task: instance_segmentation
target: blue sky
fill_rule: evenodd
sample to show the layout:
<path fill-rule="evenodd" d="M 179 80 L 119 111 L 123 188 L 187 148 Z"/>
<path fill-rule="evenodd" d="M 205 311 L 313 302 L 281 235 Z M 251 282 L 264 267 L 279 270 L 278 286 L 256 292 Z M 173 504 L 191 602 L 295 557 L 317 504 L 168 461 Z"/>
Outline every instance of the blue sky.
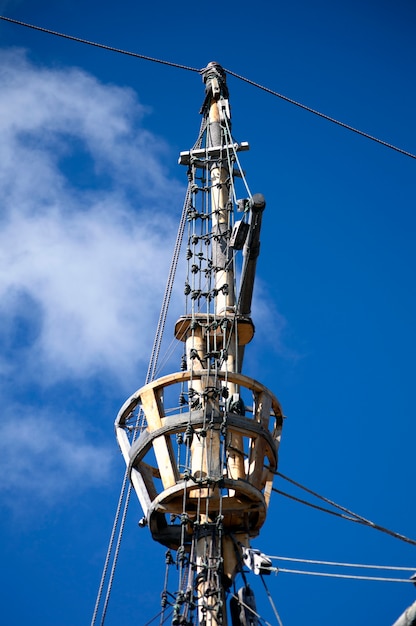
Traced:
<path fill-rule="evenodd" d="M 111 53 L 0 22 L 0 226 L 0 364 L 2 407 L 0 426 L 2 615 L 8 626 L 26 623 L 65 626 L 90 623 L 124 468 L 113 433 L 113 421 L 124 400 L 143 383 L 185 190 L 186 172 L 177 165 L 178 152 L 192 147 L 199 128 L 203 88 L 199 75 Z M 376 522 L 414 538 L 416 505 L 413 493 L 415 421 L 415 160 L 373 143 L 230 77 L 234 137 L 252 146 L 242 159 L 251 190 L 267 196 L 254 318 L 257 336 L 246 352 L 246 373 L 262 381 L 278 395 L 287 416 L 278 468 L 287 475 Z M 0 0 L 0 14 L 151 56 L 203 68 L 210 60 L 415 154 L 416 146 L 414 66 L 416 9 L 410 0 L 337 2 L 296 0 L 290 3 L 261 2 L 218 5 L 155 3 Z M 267 522 L 254 546 L 269 554 L 312 559 L 416 567 L 415 548 L 377 532 L 312 510 L 274 494 Z M 391 624 L 416 597 L 413 585 L 327 579 L 281 573 L 268 581 L 284 626 Z M 164 572 L 164 549 L 152 542 L 148 531 L 139 529 L 140 505 L 132 500 L 106 624 L 144 624 L 159 611 Z M 262 614 L 275 624 L 262 588 L 253 580 Z M 171 319 L 181 312 L 182 284 L 178 285 Z M 290 490 L 278 478 L 275 487 Z"/>

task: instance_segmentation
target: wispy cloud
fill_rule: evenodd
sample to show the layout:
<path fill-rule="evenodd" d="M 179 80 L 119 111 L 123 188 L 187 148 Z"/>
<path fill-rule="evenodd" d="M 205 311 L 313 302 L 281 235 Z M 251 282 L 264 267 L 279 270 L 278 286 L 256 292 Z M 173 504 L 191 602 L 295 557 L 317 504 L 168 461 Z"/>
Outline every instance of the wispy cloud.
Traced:
<path fill-rule="evenodd" d="M 154 321 L 165 279 L 175 228 L 166 212 L 166 197 L 180 197 L 181 191 L 178 183 L 170 179 L 163 164 L 167 149 L 163 142 L 142 127 L 145 110 L 132 90 L 104 84 L 81 70 L 38 68 L 29 62 L 21 50 L 0 53 L 0 131 L 2 138 L 0 146 L 0 312 L 2 327 L 0 338 L 5 346 L 0 371 L 9 372 L 15 365 L 46 383 L 72 377 L 85 377 L 105 372 L 129 378 L 137 363 L 147 358 Z M 25 357 L 18 362 L 19 353 Z"/>
<path fill-rule="evenodd" d="M 3 380 L 0 425 L 0 447 L 1 495 L 4 503 L 15 509 L 21 498 L 47 503 L 86 487 L 102 486 L 109 477 L 118 446 L 100 443 L 87 414 L 81 419 L 69 413 L 70 399 L 64 396 L 67 382 L 110 379 L 131 389 L 135 371 L 147 361 L 176 228 L 167 213 L 166 200 L 181 202 L 182 188 L 168 176 L 164 162 L 169 151 L 166 145 L 142 126 L 146 110 L 132 90 L 104 84 L 79 69 L 42 69 L 29 62 L 22 50 L 0 51 L 0 137 L 0 376 Z M 56 415 L 56 394 L 47 392 L 58 384 L 64 390 L 60 396 L 60 415 Z M 25 397 L 16 401 L 15 384 Z"/>
<path fill-rule="evenodd" d="M 20 501 L 19 494 L 41 500 L 45 503 L 56 501 L 56 497 L 72 491 L 78 491 L 86 487 L 103 487 L 109 479 L 116 453 L 115 448 L 101 444 L 93 443 L 92 432 L 87 435 L 81 425 L 67 416 L 60 415 L 60 420 L 44 411 L 28 412 L 27 408 L 14 406 L 3 413 L 0 425 L 0 470 L 2 477 L 0 484 L 0 492 L 7 504 L 13 506 Z"/>
<path fill-rule="evenodd" d="M 270 296 L 270 286 L 257 277 L 255 288 L 255 296 L 253 300 L 253 307 L 252 314 L 256 329 L 256 343 L 260 346 L 267 346 L 267 351 L 273 353 L 277 357 L 282 357 L 287 360 L 295 362 L 304 356 L 290 347 L 287 341 L 288 324 L 286 319 L 279 310 L 272 298 Z"/>

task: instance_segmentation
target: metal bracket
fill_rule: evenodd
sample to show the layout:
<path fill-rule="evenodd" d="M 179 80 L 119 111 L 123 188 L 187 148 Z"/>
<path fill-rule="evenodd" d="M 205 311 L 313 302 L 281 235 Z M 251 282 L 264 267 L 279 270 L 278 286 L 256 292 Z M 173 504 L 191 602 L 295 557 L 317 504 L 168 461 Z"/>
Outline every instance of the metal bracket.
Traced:
<path fill-rule="evenodd" d="M 243 546 L 242 548 L 243 556 L 243 560 L 246 566 L 251 570 L 257 575 L 270 574 L 272 571 L 276 573 L 279 571 L 277 567 L 272 567 L 272 563 L 271 559 L 257 549 L 247 548 Z"/>
<path fill-rule="evenodd" d="M 220 119 L 221 121 L 230 120 L 231 116 L 230 109 L 229 100 L 224 98 L 218 101 L 218 107 L 220 115 Z"/>

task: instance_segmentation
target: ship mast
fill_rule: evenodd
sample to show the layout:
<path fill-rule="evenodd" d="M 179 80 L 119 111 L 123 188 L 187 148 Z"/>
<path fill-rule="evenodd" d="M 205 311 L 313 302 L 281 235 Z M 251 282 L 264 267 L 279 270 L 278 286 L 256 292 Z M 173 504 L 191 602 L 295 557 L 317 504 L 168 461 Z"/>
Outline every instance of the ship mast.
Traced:
<path fill-rule="evenodd" d="M 176 563 L 177 579 L 172 625 L 227 626 L 226 596 L 236 576 L 245 565 L 262 567 L 257 555 L 250 547 L 250 540 L 258 535 L 266 517 L 277 460 L 282 424 L 282 411 L 277 398 L 259 382 L 241 374 L 245 347 L 254 336 L 251 306 L 256 265 L 259 249 L 261 223 L 265 202 L 261 194 L 252 195 L 245 184 L 246 197 L 237 201 L 236 178 L 245 179 L 239 164 L 238 153 L 248 149 L 248 143 L 234 143 L 231 133 L 231 120 L 225 72 L 217 63 L 210 63 L 202 72 L 206 96 L 201 111 L 203 119 L 199 140 L 192 150 L 180 154 L 179 163 L 186 166 L 188 174 L 186 256 L 185 311 L 175 325 L 174 336 L 183 347 L 181 370 L 150 382 L 132 395 L 123 406 L 116 419 L 116 434 L 131 480 L 144 512 L 143 524 L 148 525 L 153 538 L 168 548 L 167 563 Z M 231 603 L 232 624 L 255 624 L 254 601 L 250 588 L 245 585 Z M 236 286 L 236 274 L 239 262 L 241 276 L 239 290 Z M 235 221 L 235 212 L 242 212 L 241 220 Z"/>

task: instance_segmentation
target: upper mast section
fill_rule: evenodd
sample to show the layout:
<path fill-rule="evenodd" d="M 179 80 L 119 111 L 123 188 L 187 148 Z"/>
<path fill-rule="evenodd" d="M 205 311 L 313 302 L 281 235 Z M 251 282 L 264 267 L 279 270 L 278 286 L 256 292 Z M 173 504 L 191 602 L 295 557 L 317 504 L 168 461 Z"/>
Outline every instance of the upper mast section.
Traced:
<path fill-rule="evenodd" d="M 210 212 L 205 212 L 212 232 L 205 234 L 210 240 L 210 257 L 206 268 L 192 266 L 194 272 L 203 271 L 206 276 L 213 274 L 213 291 L 207 295 L 209 302 L 216 305 L 207 307 L 207 312 L 217 316 L 228 316 L 236 327 L 238 337 L 237 344 L 229 347 L 235 354 L 228 354 L 228 366 L 235 372 L 241 371 L 245 345 L 251 340 L 254 334 L 254 326 L 250 317 L 256 265 L 260 247 L 259 241 L 262 215 L 265 205 L 264 197 L 260 194 L 251 195 L 240 166 L 237 153 L 249 149 L 248 142 L 234 143 L 231 132 L 231 115 L 225 71 L 217 62 L 211 62 L 201 72 L 205 86 L 205 98 L 200 112 L 203 116 L 203 147 L 180 153 L 179 163 L 188 166 L 188 176 L 193 196 L 193 206 L 198 206 L 197 195 L 206 195 L 204 205 L 210 204 Z M 243 248 L 243 261 L 241 273 L 240 288 L 237 293 L 235 277 L 236 269 L 236 253 Z M 242 178 L 248 198 L 237 200 L 235 178 Z M 191 296 L 201 304 L 201 294 L 191 289 Z M 243 213 L 242 219 L 235 221 L 235 210 Z M 175 336 L 180 339 L 180 332 L 184 327 L 176 326 Z M 186 315 L 182 321 L 185 325 Z"/>
<path fill-rule="evenodd" d="M 209 113 L 208 143 L 209 147 L 221 145 L 221 120 L 225 121 L 225 115 L 230 121 L 229 93 L 226 83 L 226 74 L 222 67 L 216 62 L 210 62 L 205 69 L 201 71 L 202 77 L 205 84 L 205 90 L 206 96 L 200 112 L 202 114 Z"/>
<path fill-rule="evenodd" d="M 189 180 L 186 209 L 186 247 L 185 312 L 175 324 L 174 335 L 183 347 L 181 370 L 149 383 L 134 393 L 123 406 L 116 419 L 116 433 L 128 470 L 129 476 L 144 511 L 143 524 L 149 526 L 153 539 L 176 551 L 180 578 L 173 624 L 191 623 L 190 616 L 195 615 L 196 623 L 207 626 L 226 626 L 225 591 L 243 566 L 245 549 L 249 549 L 251 538 L 257 536 L 266 518 L 277 461 L 283 418 L 279 401 L 265 386 L 241 373 L 245 346 L 254 337 L 254 326 L 250 315 L 256 264 L 259 251 L 260 230 L 265 201 L 261 194 L 250 194 L 237 153 L 248 149 L 248 144 L 233 141 L 225 72 L 218 63 L 210 63 L 202 72 L 206 95 L 201 110 L 203 120 L 198 140 L 190 151 L 180 153 L 179 163 L 186 166 Z M 244 199 L 237 199 L 236 179 L 244 186 Z M 238 271 L 241 275 L 239 289 L 235 286 Z M 237 211 L 243 215 L 235 221 Z"/>

